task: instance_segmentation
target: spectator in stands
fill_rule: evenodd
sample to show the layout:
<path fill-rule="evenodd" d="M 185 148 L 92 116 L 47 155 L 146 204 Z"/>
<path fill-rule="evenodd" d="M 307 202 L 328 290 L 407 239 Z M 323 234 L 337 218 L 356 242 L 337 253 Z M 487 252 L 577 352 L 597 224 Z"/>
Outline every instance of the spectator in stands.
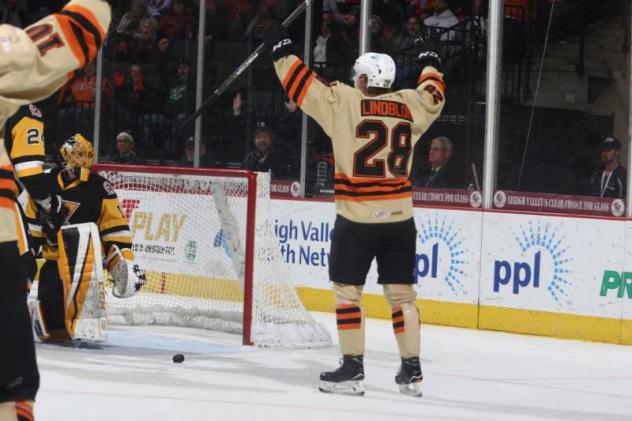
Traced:
<path fill-rule="evenodd" d="M 320 33 L 316 41 L 313 53 L 313 59 L 315 64 L 315 68 L 320 69 L 319 74 L 326 79 L 334 79 L 333 75 L 327 68 L 326 63 L 334 64 L 338 64 L 342 62 L 344 58 L 344 53 L 341 47 L 340 38 L 333 34 L 331 28 L 332 22 L 331 15 L 327 13 L 323 13 Z"/>
<path fill-rule="evenodd" d="M 223 41 L 227 39 L 227 14 L 217 0 L 206 0 L 206 37 L 207 41 L 212 40 L 219 40 Z"/>
<path fill-rule="evenodd" d="M 400 25 L 403 19 L 404 13 L 402 6 L 398 0 L 380 0 L 372 3 L 373 9 L 372 13 L 381 17 L 382 21 L 386 24 L 391 23 L 389 24 Z"/>
<path fill-rule="evenodd" d="M 243 21 L 248 19 L 252 14 L 252 8 L 251 3 L 247 0 L 224 0 L 224 7 L 227 13 L 229 20 L 239 20 Z"/>
<path fill-rule="evenodd" d="M 154 148 L 161 144 L 165 136 L 164 115 L 162 115 L 164 95 L 162 85 L 156 77 L 146 77 L 140 64 L 136 63 L 130 66 L 129 75 L 122 77 L 121 86 L 117 92 L 117 96 L 122 106 L 119 110 L 121 123 L 128 127 L 134 127 L 138 133 L 142 133 L 142 146 L 146 155 L 156 152 Z"/>
<path fill-rule="evenodd" d="M 340 39 L 342 40 L 342 44 L 344 48 L 345 58 L 346 62 L 354 62 L 358 55 L 359 39 L 359 17 L 352 13 L 346 15 L 344 24 L 338 25 L 340 28 Z M 337 31 L 333 31 L 335 35 Z"/>
<path fill-rule="evenodd" d="M 432 31 L 440 33 L 440 40 L 443 41 L 454 40 L 456 33 L 445 30 L 459 24 L 458 20 L 452 11 L 449 9 L 447 0 L 433 0 L 433 7 L 434 13 L 424 19 L 424 25 Z"/>
<path fill-rule="evenodd" d="M 336 0 L 324 0 L 323 3 L 323 10 L 322 8 L 323 13 L 330 14 L 333 21 L 339 23 L 343 24 L 347 24 L 355 18 L 352 13 L 343 13 L 339 10 L 338 5 Z"/>
<path fill-rule="evenodd" d="M 181 59 L 176 66 L 176 75 L 170 84 L 167 93 L 166 114 L 171 122 L 171 136 L 165 148 L 172 153 L 181 150 L 181 143 L 182 139 L 178 132 L 179 127 L 186 117 L 192 114 L 195 110 L 195 102 L 196 96 L 195 85 L 196 83 L 190 60 Z"/>
<path fill-rule="evenodd" d="M 79 71 L 75 72 L 74 76 L 60 91 L 58 98 L 58 104 L 60 108 L 59 114 L 59 118 L 63 125 L 72 120 L 73 123 L 72 132 L 85 132 L 90 130 L 94 122 L 94 115 L 96 88 L 96 66 L 94 61 L 90 61 Z M 111 88 L 109 80 L 105 79 L 102 82 L 102 105 L 106 104 L 109 100 L 111 96 Z"/>
<path fill-rule="evenodd" d="M 117 27 L 116 32 L 120 34 L 125 34 L 132 36 L 140 27 L 143 21 L 151 17 L 143 0 L 134 0 L 131 5 L 129 12 L 125 13 L 122 17 Z"/>
<path fill-rule="evenodd" d="M 458 185 L 454 172 L 449 162 L 453 152 L 453 145 L 449 138 L 442 136 L 432 138 L 428 154 L 428 161 L 427 165 L 421 167 L 413 177 L 415 186 L 419 187 L 442 188 L 453 188 Z"/>
<path fill-rule="evenodd" d="M 591 176 L 590 181 L 590 195 L 602 197 L 608 197 L 625 199 L 626 195 L 626 190 L 627 170 L 620 164 L 621 144 L 618 139 L 611 137 L 605 137 L 600 145 L 601 151 L 600 157 L 602 165 L 600 169 Z"/>
<path fill-rule="evenodd" d="M 24 28 L 26 23 L 26 11 L 24 5 L 20 8 L 17 0 L 6 0 L 0 7 L 0 24 L 7 24 L 15 26 L 20 28 Z"/>
<path fill-rule="evenodd" d="M 259 39 L 258 35 L 269 26 L 271 19 L 275 19 L 275 9 L 271 5 L 269 1 L 261 1 L 258 6 L 256 12 L 254 16 L 247 26 L 243 38 L 246 39 L 251 36 L 254 35 L 256 39 Z"/>
<path fill-rule="evenodd" d="M 132 135 L 127 131 L 121 131 L 116 137 L 115 149 L 114 153 L 108 156 L 108 160 L 115 163 L 126 164 L 141 164 L 145 162 L 137 156 L 134 150 L 134 140 Z"/>
<path fill-rule="evenodd" d="M 282 160 L 275 151 L 273 146 L 274 140 L 274 134 L 268 126 L 260 126 L 255 130 L 254 137 L 254 144 L 255 148 L 247 154 L 242 163 L 241 168 L 261 172 L 271 172 L 273 177 L 278 178 L 284 175 L 284 164 Z"/>
<path fill-rule="evenodd" d="M 192 39 L 194 36 L 194 19 L 192 11 L 186 4 L 185 0 L 172 0 L 170 12 L 161 17 L 160 24 L 160 30 L 162 35 L 170 39 Z"/>
<path fill-rule="evenodd" d="M 158 41 L 156 35 L 158 24 L 154 18 L 149 18 L 144 20 L 138 30 L 133 35 L 133 39 L 130 45 L 130 52 L 134 59 L 142 63 L 154 63 L 158 52 Z"/>
<path fill-rule="evenodd" d="M 417 16 L 421 19 L 432 13 L 432 0 L 405 0 L 404 13 L 407 18 L 411 16 Z"/>
<path fill-rule="evenodd" d="M 182 59 L 179 55 L 179 51 L 177 51 L 172 42 L 167 37 L 163 37 L 158 41 L 157 48 L 158 46 L 157 54 L 155 58 L 155 63 L 157 71 L 164 85 L 168 86 L 173 78 L 173 71 L 176 67 L 176 64 Z"/>
<path fill-rule="evenodd" d="M 131 59 L 130 50 L 130 46 L 132 38 L 128 35 L 123 33 L 124 34 L 118 34 L 115 36 L 113 36 L 111 45 L 113 50 L 113 56 L 115 61 L 119 63 L 124 62 L 129 62 Z"/>
<path fill-rule="evenodd" d="M 144 3 L 147 9 L 150 16 L 157 18 L 159 18 L 165 14 L 168 13 L 172 0 L 144 0 Z"/>
<path fill-rule="evenodd" d="M 420 41 L 421 33 L 421 22 L 417 16 L 411 16 L 406 21 L 403 27 L 400 44 L 400 51 L 416 55 L 421 51 L 422 45 Z"/>
<path fill-rule="evenodd" d="M 380 43 L 382 49 L 382 53 L 390 55 L 391 57 L 395 57 L 399 53 L 401 48 L 400 43 L 401 39 L 398 35 L 397 26 L 392 24 L 385 24 L 382 31 L 382 37 Z"/>
<path fill-rule="evenodd" d="M 194 153 L 195 141 L 193 137 L 190 137 L 185 144 L 184 153 L 182 158 L 177 165 L 181 167 L 194 167 Z M 200 168 L 207 168 L 216 167 L 218 164 L 218 162 L 208 150 L 205 142 L 201 142 L 200 145 L 200 163 L 199 161 Z"/>
<path fill-rule="evenodd" d="M 382 43 L 382 36 L 383 24 L 381 18 L 377 15 L 372 15 L 369 21 L 370 40 L 371 51 L 378 52 L 383 52 Z"/>

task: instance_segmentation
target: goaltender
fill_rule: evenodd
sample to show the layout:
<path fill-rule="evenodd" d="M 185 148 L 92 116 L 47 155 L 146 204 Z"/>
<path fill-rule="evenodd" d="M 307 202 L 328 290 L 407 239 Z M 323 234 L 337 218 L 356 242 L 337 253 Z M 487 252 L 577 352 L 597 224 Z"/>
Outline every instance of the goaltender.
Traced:
<path fill-rule="evenodd" d="M 95 150 L 89 141 L 80 134 L 76 134 L 64 142 L 60 150 L 63 165 L 50 171 L 50 191 L 61 198 L 64 211 L 64 225 L 93 223 L 97 225 L 99 241 L 88 232 L 79 234 L 85 237 L 85 243 L 97 241 L 86 255 L 86 262 L 99 262 L 102 258 L 94 254 L 103 252 L 103 260 L 114 281 L 113 295 L 122 298 L 134 295 L 145 283 L 145 273 L 133 262 L 134 257 L 131 247 L 132 242 L 127 219 L 122 211 L 113 187 L 105 178 L 90 172 L 95 160 Z M 41 208 L 30 198 L 25 209 L 26 218 L 34 242 L 40 241 L 43 245 L 43 255 L 45 262 L 40 271 L 38 290 L 38 298 L 33 316 L 35 333 L 41 341 L 63 341 L 82 337 L 76 329 L 84 307 L 97 307 L 105 303 L 87 303 L 90 282 L 99 282 L 93 278 L 91 269 L 80 269 L 81 282 L 77 283 L 71 274 L 77 273 L 72 266 L 79 266 L 68 244 L 58 244 L 58 234 L 48 229 L 41 214 Z"/>
<path fill-rule="evenodd" d="M 48 16 L 23 30 L 10 25 L 0 25 L 0 128 L 21 106 L 50 96 L 66 82 L 68 74 L 95 57 L 107 32 L 111 18 L 110 1 L 96 0 L 71 0 L 60 13 Z M 39 387 L 39 375 L 36 364 L 34 347 L 26 300 L 27 278 L 19 259 L 16 229 L 17 210 L 15 204 L 16 187 L 13 170 L 4 142 L 0 142 L 0 324 L 3 328 L 3 339 L 0 343 L 0 420 L 33 420 L 32 403 Z"/>

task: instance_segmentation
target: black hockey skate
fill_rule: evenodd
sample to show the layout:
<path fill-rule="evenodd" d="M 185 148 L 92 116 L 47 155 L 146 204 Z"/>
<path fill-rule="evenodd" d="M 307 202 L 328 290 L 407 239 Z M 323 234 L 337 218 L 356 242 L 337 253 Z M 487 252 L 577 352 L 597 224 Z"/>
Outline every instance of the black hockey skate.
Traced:
<path fill-rule="evenodd" d="M 344 355 L 342 359 L 342 364 L 338 369 L 328 372 L 322 372 L 320 375 L 320 382 L 319 391 L 326 393 L 332 393 L 356 396 L 363 396 L 365 392 L 363 383 L 364 377 L 363 355 L 358 356 Z"/>
<path fill-rule="evenodd" d="M 412 357 L 410 358 L 402 359 L 402 362 L 395 378 L 396 383 L 399 385 L 400 392 L 407 395 L 421 398 L 422 394 L 419 383 L 423 380 L 419 357 Z"/>

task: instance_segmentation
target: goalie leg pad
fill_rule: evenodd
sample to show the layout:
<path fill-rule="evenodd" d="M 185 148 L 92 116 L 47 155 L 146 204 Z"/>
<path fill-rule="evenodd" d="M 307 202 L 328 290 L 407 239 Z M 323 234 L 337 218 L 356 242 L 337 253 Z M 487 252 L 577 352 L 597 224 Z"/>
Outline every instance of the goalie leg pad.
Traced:
<path fill-rule="evenodd" d="M 336 316 L 338 336 L 339 336 L 340 350 L 343 355 L 363 355 L 365 348 L 365 331 L 364 314 L 363 310 L 360 306 L 360 300 L 362 292 L 362 286 L 333 283 L 333 287 L 336 295 Z"/>
<path fill-rule="evenodd" d="M 95 223 L 87 223 L 64 226 L 58 232 L 59 258 L 57 262 L 59 274 L 62 282 L 64 294 L 65 322 L 66 329 L 71 338 L 98 340 L 105 340 L 106 328 L 105 289 L 100 237 Z"/>
<path fill-rule="evenodd" d="M 41 339 L 45 340 L 49 340 L 49 334 L 54 332 L 56 337 L 62 332 L 66 332 L 65 322 L 64 299 L 64 293 L 62 284 L 58 274 L 56 262 L 52 261 L 46 261 L 41 268 L 37 290 L 37 305 L 38 314 L 35 314 L 35 303 L 32 304 L 33 317 L 38 317 L 40 326 L 43 326 L 45 331 L 42 331 Z"/>
<path fill-rule="evenodd" d="M 402 284 L 389 284 L 384 286 L 384 293 L 392 309 L 392 316 L 393 328 L 401 357 L 405 359 L 413 357 L 419 357 L 420 353 L 420 320 L 418 308 L 415 303 L 416 293 L 412 285 Z"/>

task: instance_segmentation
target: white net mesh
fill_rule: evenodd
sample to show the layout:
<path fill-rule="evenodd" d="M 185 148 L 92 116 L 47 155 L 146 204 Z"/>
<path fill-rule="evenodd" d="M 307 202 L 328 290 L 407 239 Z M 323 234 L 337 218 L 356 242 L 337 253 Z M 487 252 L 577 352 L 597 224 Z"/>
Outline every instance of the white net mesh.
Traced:
<path fill-rule="evenodd" d="M 239 333 L 243 332 L 243 311 L 248 180 L 244 175 L 238 176 L 134 172 L 133 170 L 109 169 L 98 172 L 112 183 L 130 224 L 136 260 L 147 272 L 147 284 L 137 296 L 124 300 L 108 297 L 108 318 L 111 323 L 176 325 Z M 315 321 L 302 305 L 289 278 L 272 225 L 270 201 L 270 178 L 268 174 L 258 174 L 254 246 L 252 332 L 252 342 L 260 346 L 312 347 L 330 345 L 331 339 L 326 328 Z"/>

